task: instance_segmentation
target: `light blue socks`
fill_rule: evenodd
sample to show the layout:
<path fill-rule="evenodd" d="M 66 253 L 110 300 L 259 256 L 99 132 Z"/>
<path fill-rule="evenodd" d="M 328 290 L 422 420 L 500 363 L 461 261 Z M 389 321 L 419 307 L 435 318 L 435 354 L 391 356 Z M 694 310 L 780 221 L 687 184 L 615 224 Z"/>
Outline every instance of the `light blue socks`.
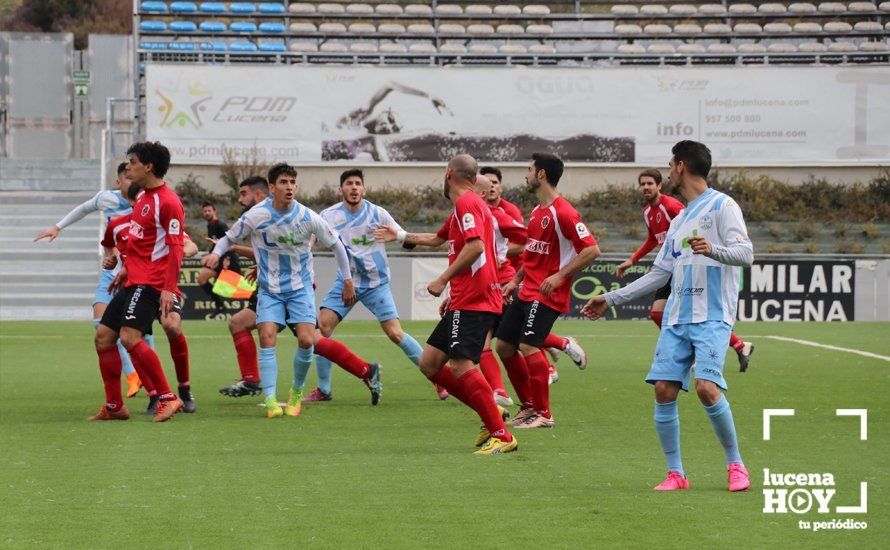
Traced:
<path fill-rule="evenodd" d="M 259 348 L 258 363 L 261 381 L 260 384 L 263 391 L 264 397 L 268 398 L 276 395 L 276 385 L 278 373 L 278 368 L 275 348 L 263 348 Z"/>
<path fill-rule="evenodd" d="M 720 400 L 712 406 L 704 406 L 718 439 L 723 446 L 726 454 L 727 464 L 741 461 L 734 422 L 730 406 L 726 398 L 723 394 Z"/>
<path fill-rule="evenodd" d="M 293 364 L 294 375 L 293 382 L 293 386 L 297 388 L 302 388 L 305 384 L 305 380 L 312 361 L 314 347 L 304 348 L 298 347 L 294 357 Z"/>
<path fill-rule="evenodd" d="M 318 386 L 319 390 L 327 394 L 331 394 L 331 372 L 333 363 L 328 359 L 317 354 L 315 357 L 316 366 L 316 370 L 318 378 Z"/>
<path fill-rule="evenodd" d="M 410 335 L 405 332 L 399 346 L 405 354 L 415 365 L 419 365 L 419 360 L 423 351 L 422 346 Z"/>
<path fill-rule="evenodd" d="M 685 477 L 685 473 L 682 466 L 680 446 L 680 428 L 677 401 L 667 403 L 655 403 L 655 411 L 654 415 L 655 427 L 666 459 L 668 470 L 676 471 Z"/>

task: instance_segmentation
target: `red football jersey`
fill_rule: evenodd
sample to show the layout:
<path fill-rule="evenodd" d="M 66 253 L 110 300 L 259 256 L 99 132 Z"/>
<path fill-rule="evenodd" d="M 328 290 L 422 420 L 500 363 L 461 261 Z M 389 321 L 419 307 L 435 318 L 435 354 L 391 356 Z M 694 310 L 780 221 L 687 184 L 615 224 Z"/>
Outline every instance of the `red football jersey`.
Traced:
<path fill-rule="evenodd" d="M 160 291 L 164 290 L 168 272 L 168 260 L 170 256 L 170 246 L 180 246 L 180 256 L 184 238 L 184 219 L 183 208 L 179 198 L 167 185 L 163 184 L 157 188 L 147 189 L 137 197 L 131 216 L 127 246 L 127 269 L 128 273 L 126 286 L 147 285 Z M 176 291 L 175 285 L 165 290 Z M 179 260 L 176 267 L 178 280 Z"/>
<path fill-rule="evenodd" d="M 549 206 L 536 206 L 530 217 L 528 225 L 528 238 L 523 256 L 523 265 L 525 269 L 525 276 L 518 298 L 525 301 L 538 301 L 557 311 L 564 312 L 569 311 L 569 293 L 572 282 L 570 278 L 565 281 L 548 296 L 543 296 L 540 292 L 540 286 L 546 278 L 556 273 L 575 258 L 580 251 L 597 244 L 575 209 L 564 197 L 557 197 Z"/>
<path fill-rule="evenodd" d="M 510 216 L 524 226 L 525 224 L 523 215 L 520 209 L 513 203 L 501 197 L 496 207 L 507 213 Z M 514 268 L 514 270 L 518 270 L 522 265 L 522 260 L 521 255 L 508 259 Z"/>
<path fill-rule="evenodd" d="M 114 218 L 108 222 L 101 245 L 107 248 L 117 248 L 122 262 L 126 257 L 126 247 L 129 234 L 129 227 L 132 214 L 128 214 Z"/>
<path fill-rule="evenodd" d="M 485 201 L 474 192 L 467 192 L 456 201 L 454 210 L 449 219 L 437 233 L 439 237 L 448 241 L 449 253 L 449 266 L 456 259 L 468 240 L 478 238 L 484 242 L 484 251 L 469 268 L 459 273 L 450 280 L 450 298 L 449 310 L 463 310 L 502 313 L 502 299 L 498 277 L 498 265 L 493 220 L 490 209 Z"/>
<path fill-rule="evenodd" d="M 635 263 L 652 251 L 655 247 L 663 245 L 671 221 L 685 209 L 683 203 L 673 197 L 662 194 L 655 205 L 647 205 L 643 210 L 643 217 L 648 229 L 647 239 L 631 257 L 631 261 Z"/>
<path fill-rule="evenodd" d="M 517 221 L 501 208 L 490 206 L 494 224 L 496 249 L 498 257 L 499 268 L 498 273 L 499 283 L 503 285 L 511 281 L 517 270 L 511 260 L 518 257 L 507 259 L 508 243 L 524 245 L 527 239 L 527 231 L 521 221 Z"/>

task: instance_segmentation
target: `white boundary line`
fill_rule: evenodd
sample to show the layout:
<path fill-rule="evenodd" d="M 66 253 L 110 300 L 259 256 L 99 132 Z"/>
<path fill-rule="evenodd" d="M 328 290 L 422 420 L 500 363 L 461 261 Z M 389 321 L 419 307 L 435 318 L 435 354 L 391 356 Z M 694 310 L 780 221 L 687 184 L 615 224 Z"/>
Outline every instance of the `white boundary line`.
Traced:
<path fill-rule="evenodd" d="M 779 336 L 765 335 L 767 336 L 749 336 L 752 338 L 760 338 L 776 340 L 790 342 L 808 346 L 850 353 L 890 362 L 890 357 L 864 351 L 836 346 L 818 343 L 806 340 L 792 338 Z"/>

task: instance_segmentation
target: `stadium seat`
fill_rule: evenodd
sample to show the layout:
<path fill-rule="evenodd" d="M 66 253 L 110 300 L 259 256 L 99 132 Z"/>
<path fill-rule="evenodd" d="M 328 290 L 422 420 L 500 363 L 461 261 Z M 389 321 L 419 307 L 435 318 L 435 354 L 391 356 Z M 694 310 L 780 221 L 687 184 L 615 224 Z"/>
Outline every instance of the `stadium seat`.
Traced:
<path fill-rule="evenodd" d="M 732 28 L 728 24 L 722 23 L 709 23 L 704 26 L 703 30 L 704 34 L 719 35 L 731 34 Z"/>
<path fill-rule="evenodd" d="M 401 34 L 406 32 L 406 29 L 404 25 L 396 23 L 384 23 L 377 26 L 377 33 L 390 34 Z"/>
<path fill-rule="evenodd" d="M 824 13 L 843 13 L 847 10 L 845 5 L 839 2 L 823 2 L 818 5 L 818 11 Z"/>
<path fill-rule="evenodd" d="M 167 24 L 162 21 L 142 21 L 139 25 L 139 30 L 142 32 L 162 32 L 167 30 Z"/>
<path fill-rule="evenodd" d="M 872 2 L 850 2 L 847 7 L 847 10 L 851 12 L 870 12 L 877 11 L 877 5 Z"/>
<path fill-rule="evenodd" d="M 723 15 L 727 12 L 726 7 L 721 4 L 703 4 L 698 6 L 698 13 L 704 15 L 709 15 L 713 16 L 718 15 Z"/>
<path fill-rule="evenodd" d="M 193 2 L 187 2 L 177 1 L 170 4 L 170 11 L 175 14 L 188 14 L 197 12 L 197 5 Z"/>
<path fill-rule="evenodd" d="M 831 21 L 823 25 L 823 31 L 829 33 L 844 33 L 852 31 L 852 27 L 849 23 L 841 21 Z"/>
<path fill-rule="evenodd" d="M 194 51 L 199 48 L 197 48 L 197 44 L 193 42 L 170 42 L 168 45 L 168 49 L 171 51 Z"/>
<path fill-rule="evenodd" d="M 739 15 L 748 15 L 757 13 L 757 9 L 754 5 L 745 3 L 738 4 L 731 4 L 728 9 L 729 13 Z"/>
<path fill-rule="evenodd" d="M 525 31 L 521 25 L 511 24 L 502 24 L 497 27 L 496 31 L 500 34 L 504 34 L 515 35 L 524 34 Z"/>
<path fill-rule="evenodd" d="M 513 16 L 520 15 L 523 11 L 516 5 L 495 5 L 493 9 L 494 15 L 505 16 Z"/>
<path fill-rule="evenodd" d="M 174 21 L 170 23 L 169 27 L 171 31 L 176 32 L 184 33 L 193 32 L 197 31 L 197 26 L 195 22 L 189 21 Z"/>
<path fill-rule="evenodd" d="M 252 33 L 257 31 L 257 26 L 255 23 L 247 21 L 235 21 L 230 24 L 229 28 L 231 32 L 242 33 Z"/>
<path fill-rule="evenodd" d="M 225 42 L 219 41 L 213 41 L 211 42 L 201 42 L 199 45 L 199 49 L 202 51 L 220 52 L 224 52 L 228 50 L 228 46 Z"/>
<path fill-rule="evenodd" d="M 337 42 L 326 42 L 320 46 L 319 51 L 327 53 L 348 53 L 348 48 L 345 43 Z"/>
<path fill-rule="evenodd" d="M 473 4 L 465 7 L 464 12 L 468 15 L 472 15 L 483 16 L 492 14 L 492 10 L 491 6 L 478 4 Z"/>
<path fill-rule="evenodd" d="M 260 32 L 270 34 L 277 34 L 285 32 L 285 27 L 283 23 L 279 22 L 261 22 L 258 28 Z"/>
<path fill-rule="evenodd" d="M 819 23 L 807 22 L 802 22 L 798 23 L 795 23 L 793 27 L 793 31 L 797 33 L 818 33 L 822 32 L 822 27 Z"/>
<path fill-rule="evenodd" d="M 676 15 L 691 15 L 696 14 L 698 10 L 695 5 L 689 4 L 677 4 L 669 6 L 669 13 Z"/>
<path fill-rule="evenodd" d="M 321 23 L 318 28 L 319 32 L 330 34 L 341 34 L 347 32 L 347 28 L 344 24 L 340 23 Z"/>
<path fill-rule="evenodd" d="M 687 23 L 683 24 L 678 24 L 673 27 L 673 33 L 675 34 L 688 36 L 691 35 L 696 35 L 702 33 L 702 28 L 697 24 L 692 24 Z"/>
<path fill-rule="evenodd" d="M 286 52 L 287 48 L 284 42 L 270 40 L 260 41 L 258 47 L 259 51 L 263 52 L 274 53 L 279 53 Z"/>
<path fill-rule="evenodd" d="M 497 53 L 497 47 L 491 44 L 487 43 L 474 43 L 469 46 L 469 52 L 477 54 L 493 54 Z"/>
<path fill-rule="evenodd" d="M 403 53 L 407 52 L 407 48 L 404 44 L 396 43 L 388 43 L 379 45 L 379 51 L 382 53 Z"/>
<path fill-rule="evenodd" d="M 859 51 L 874 52 L 885 52 L 890 50 L 890 46 L 883 42 L 864 42 L 859 45 Z"/>
<path fill-rule="evenodd" d="M 695 54 L 706 53 L 705 47 L 700 44 L 681 44 L 676 49 L 678 53 Z"/>
<path fill-rule="evenodd" d="M 345 13 L 345 8 L 342 4 L 332 3 L 322 3 L 315 6 L 318 13 L 330 15 L 337 15 Z"/>
<path fill-rule="evenodd" d="M 432 44 L 426 43 L 417 43 L 411 44 L 408 48 L 409 53 L 413 53 L 431 54 L 437 52 L 436 48 Z"/>
<path fill-rule="evenodd" d="M 286 13 L 286 9 L 284 5 L 280 3 L 274 2 L 261 2 L 258 6 L 259 13 L 264 14 L 282 14 Z"/>
<path fill-rule="evenodd" d="M 348 28 L 348 32 L 355 34 L 372 34 L 376 32 L 376 28 L 372 24 L 366 23 L 351 23 Z"/>
<path fill-rule="evenodd" d="M 766 52 L 766 48 L 763 44 L 757 43 L 746 43 L 738 46 L 737 50 L 739 53 L 750 54 L 757 54 Z"/>
<path fill-rule="evenodd" d="M 886 22 L 888 23 L 885 23 L 885 30 L 890 31 L 890 22 Z"/>
<path fill-rule="evenodd" d="M 764 25 L 763 27 L 763 31 L 769 33 L 782 34 L 791 33 L 792 29 L 791 25 L 781 22 L 772 22 Z"/>
<path fill-rule="evenodd" d="M 435 30 L 432 25 L 425 23 L 421 23 L 419 24 L 414 24 L 408 25 L 407 30 L 407 34 L 420 35 L 431 35 L 435 34 Z"/>
<path fill-rule="evenodd" d="M 644 46 L 637 44 L 622 44 L 618 46 L 617 51 L 618 53 L 627 54 L 642 54 L 646 53 L 646 49 Z"/>
<path fill-rule="evenodd" d="M 736 47 L 731 44 L 716 43 L 708 45 L 707 49 L 708 53 L 717 54 L 731 54 L 736 52 Z"/>
<path fill-rule="evenodd" d="M 533 44 L 528 49 L 529 53 L 538 54 L 556 54 L 556 48 L 549 44 Z"/>
<path fill-rule="evenodd" d="M 833 52 L 853 52 L 858 51 L 858 47 L 854 43 L 850 42 L 834 42 L 828 45 L 828 51 Z"/>
<path fill-rule="evenodd" d="M 672 30 L 670 26 L 665 24 L 648 24 L 643 28 L 643 32 L 647 34 L 653 34 L 662 35 L 671 34 Z"/>
<path fill-rule="evenodd" d="M 668 13 L 667 9 L 664 5 L 658 4 L 645 4 L 640 7 L 640 14 L 649 15 L 663 15 Z"/>
<path fill-rule="evenodd" d="M 377 53 L 378 49 L 376 43 L 370 42 L 355 42 L 349 45 L 349 50 L 354 53 Z"/>
<path fill-rule="evenodd" d="M 227 31 L 227 26 L 225 23 L 218 21 L 202 21 L 199 26 L 200 32 L 213 33 L 221 33 Z"/>
<path fill-rule="evenodd" d="M 803 42 L 798 45 L 798 51 L 802 52 L 813 53 L 817 53 L 826 51 L 825 45 L 819 42 Z"/>
<path fill-rule="evenodd" d="M 439 34 L 453 35 L 466 33 L 466 29 L 463 25 L 454 23 L 440 23 L 439 28 Z"/>
<path fill-rule="evenodd" d="M 258 51 L 257 45 L 252 42 L 244 40 L 239 41 L 235 41 L 230 44 L 230 51 L 235 52 L 254 52 Z"/>
<path fill-rule="evenodd" d="M 235 14 L 252 14 L 256 12 L 256 8 L 254 4 L 251 3 L 241 2 L 230 3 L 229 9 L 230 13 Z"/>
<path fill-rule="evenodd" d="M 364 3 L 357 3 L 353 4 L 347 4 L 345 8 L 346 13 L 358 15 L 366 15 L 374 13 L 374 8 L 370 4 Z"/>
<path fill-rule="evenodd" d="M 496 30 L 489 24 L 472 24 L 467 27 L 467 33 L 474 35 L 480 35 L 493 34 Z"/>
<path fill-rule="evenodd" d="M 167 42 L 160 42 L 142 41 L 139 45 L 140 49 L 152 51 L 165 51 L 167 48 Z"/>
<path fill-rule="evenodd" d="M 409 4 L 404 7 L 404 13 L 413 16 L 428 17 L 432 15 L 432 9 L 429 5 L 423 4 Z"/>
<path fill-rule="evenodd" d="M 318 52 L 318 45 L 313 42 L 292 42 L 289 46 L 289 50 L 293 52 L 301 53 Z"/>
<path fill-rule="evenodd" d="M 140 5 L 140 10 L 145 13 L 168 13 L 168 7 L 165 2 L 157 1 L 143 1 Z"/>
<path fill-rule="evenodd" d="M 553 29 L 551 25 L 534 24 L 530 24 L 525 29 L 527 34 L 534 35 L 548 35 L 553 33 Z"/>
<path fill-rule="evenodd" d="M 676 52 L 675 48 L 672 44 L 668 43 L 652 43 L 647 48 L 647 52 L 655 54 L 672 54 Z"/>
<path fill-rule="evenodd" d="M 753 23 L 738 23 L 733 27 L 733 31 L 736 33 L 742 34 L 761 33 L 763 29 L 759 24 Z"/>
<path fill-rule="evenodd" d="M 872 21 L 860 21 L 855 23 L 853 27 L 855 31 L 864 32 L 883 32 L 883 25 L 880 23 Z"/>
<path fill-rule="evenodd" d="M 504 44 L 499 47 L 499 53 L 508 54 L 527 54 L 527 49 L 524 45 L 518 44 Z"/>
<path fill-rule="evenodd" d="M 879 10 L 885 12 L 890 12 L 890 1 L 885 1 L 887 2 L 882 2 L 878 7 Z"/>
<path fill-rule="evenodd" d="M 635 5 L 621 4 L 611 6 L 610 12 L 615 15 L 635 15 L 639 13 L 639 8 Z"/>
<path fill-rule="evenodd" d="M 463 9 L 460 5 L 448 4 L 437 4 L 436 9 L 436 13 L 439 15 L 459 15 L 463 13 Z"/>
<path fill-rule="evenodd" d="M 794 53 L 798 51 L 797 47 L 793 44 L 789 43 L 772 43 L 767 48 L 768 53 Z"/>
<path fill-rule="evenodd" d="M 199 7 L 199 12 L 207 14 L 222 14 L 227 12 L 226 5 L 221 2 L 202 2 Z"/>
<path fill-rule="evenodd" d="M 377 14 L 384 15 L 398 15 L 403 14 L 404 10 L 401 5 L 395 4 L 378 4 L 374 7 Z"/>
<path fill-rule="evenodd" d="M 785 5 L 780 3 L 763 3 L 758 6 L 759 13 L 772 15 L 786 13 L 787 9 Z"/>
<path fill-rule="evenodd" d="M 796 14 L 811 14 L 817 12 L 817 8 L 814 4 L 806 2 L 796 2 L 788 5 L 788 12 Z"/>
<path fill-rule="evenodd" d="M 446 43 L 441 45 L 440 45 L 438 50 L 440 53 L 455 54 L 460 54 L 467 53 L 467 49 L 464 45 L 460 44 L 452 43 Z"/>
<path fill-rule="evenodd" d="M 548 6 L 540 4 L 530 4 L 522 7 L 522 13 L 531 16 L 543 16 L 548 15 L 552 12 Z"/>
<path fill-rule="evenodd" d="M 639 25 L 633 24 L 619 24 L 614 27 L 614 33 L 621 35 L 631 35 L 640 34 L 644 31 L 642 29 Z"/>
<path fill-rule="evenodd" d="M 316 6 L 312 4 L 298 3 L 288 5 L 288 11 L 293 14 L 302 15 L 307 15 L 316 13 Z"/>
<path fill-rule="evenodd" d="M 289 31 L 293 33 L 313 33 L 318 31 L 318 30 L 315 24 L 308 22 L 294 22 L 289 25 Z"/>

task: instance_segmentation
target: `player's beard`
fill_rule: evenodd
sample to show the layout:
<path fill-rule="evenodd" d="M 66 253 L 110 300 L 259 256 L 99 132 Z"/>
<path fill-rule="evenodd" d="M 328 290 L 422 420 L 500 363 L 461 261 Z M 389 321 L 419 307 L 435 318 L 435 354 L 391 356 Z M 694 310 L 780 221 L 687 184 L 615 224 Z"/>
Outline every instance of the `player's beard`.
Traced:
<path fill-rule="evenodd" d="M 447 179 L 444 183 L 443 188 L 443 194 L 446 199 L 450 201 L 450 191 L 448 181 L 447 183 Z"/>
<path fill-rule="evenodd" d="M 531 194 L 535 194 L 537 190 L 540 186 L 540 181 L 536 178 L 531 181 L 526 181 L 526 190 Z"/>

